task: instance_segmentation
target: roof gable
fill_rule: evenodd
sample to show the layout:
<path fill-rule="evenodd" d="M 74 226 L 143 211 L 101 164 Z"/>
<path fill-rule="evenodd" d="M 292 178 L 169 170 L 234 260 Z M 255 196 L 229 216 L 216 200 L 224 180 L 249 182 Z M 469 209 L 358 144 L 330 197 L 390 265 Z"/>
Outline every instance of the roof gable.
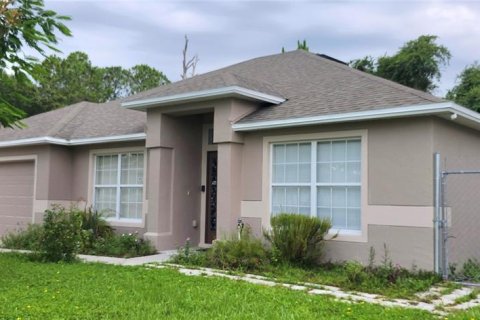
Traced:
<path fill-rule="evenodd" d="M 263 107 L 241 119 L 240 123 L 271 120 L 276 120 L 360 111 L 364 111 L 410 105 L 420 105 L 445 101 L 430 94 L 403 86 L 388 80 L 365 73 L 333 60 L 328 57 L 307 52 L 303 50 L 299 50 L 290 52 L 257 58 L 191 78 L 147 91 L 126 99 L 129 104 L 135 101 L 165 97 L 188 92 L 197 92 L 234 85 L 243 87 L 263 93 L 275 95 L 286 99 L 283 103 Z"/>

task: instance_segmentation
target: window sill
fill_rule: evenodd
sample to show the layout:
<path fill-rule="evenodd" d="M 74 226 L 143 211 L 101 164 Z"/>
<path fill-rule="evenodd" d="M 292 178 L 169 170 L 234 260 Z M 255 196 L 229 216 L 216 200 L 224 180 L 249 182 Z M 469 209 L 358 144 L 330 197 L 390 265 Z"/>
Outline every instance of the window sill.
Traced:
<path fill-rule="evenodd" d="M 362 231 L 358 230 L 338 230 L 332 229 L 328 232 L 327 236 L 331 238 L 328 239 L 332 241 L 349 242 L 367 242 L 365 235 Z"/>
<path fill-rule="evenodd" d="M 139 219 L 121 219 L 107 218 L 106 221 L 113 227 L 127 227 L 144 228 L 145 226 L 143 220 Z"/>

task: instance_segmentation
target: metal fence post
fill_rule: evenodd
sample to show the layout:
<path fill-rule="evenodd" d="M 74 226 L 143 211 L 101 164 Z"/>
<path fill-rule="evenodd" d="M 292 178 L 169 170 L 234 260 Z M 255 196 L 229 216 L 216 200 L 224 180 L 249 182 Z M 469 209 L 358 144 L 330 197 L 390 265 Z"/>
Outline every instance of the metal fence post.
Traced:
<path fill-rule="evenodd" d="M 446 191 L 446 181 L 448 174 L 447 172 L 441 172 L 441 209 L 442 213 L 441 222 L 442 233 L 441 237 L 442 255 L 441 253 L 442 261 L 442 275 L 444 280 L 448 280 L 449 273 L 448 270 L 448 244 L 447 242 L 449 237 L 448 232 L 448 219 L 447 214 Z"/>
<path fill-rule="evenodd" d="M 441 209 L 441 178 L 442 174 L 441 172 L 440 153 L 434 153 L 434 209 L 434 217 L 433 221 L 434 225 L 434 272 L 440 275 L 440 243 L 441 245 L 440 236 L 440 231 Z"/>

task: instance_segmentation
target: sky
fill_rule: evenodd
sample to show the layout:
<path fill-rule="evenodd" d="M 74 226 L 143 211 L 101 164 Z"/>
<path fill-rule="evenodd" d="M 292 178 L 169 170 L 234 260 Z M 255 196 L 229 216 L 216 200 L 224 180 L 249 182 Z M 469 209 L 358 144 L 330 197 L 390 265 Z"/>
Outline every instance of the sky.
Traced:
<path fill-rule="evenodd" d="M 119 65 L 126 68 L 139 64 L 147 64 L 164 72 L 171 81 L 180 80 L 183 47 L 185 33 L 190 38 L 189 55 L 198 54 L 197 73 L 203 73 L 256 57 L 279 53 L 284 46 L 287 51 L 296 49 L 297 40 L 306 39 L 311 52 L 324 53 L 346 62 L 367 55 L 375 57 L 394 54 L 404 43 L 424 34 L 438 35 L 438 44 L 445 45 L 452 53 L 450 64 L 442 69 L 442 77 L 434 94 L 442 96 L 454 85 L 458 74 L 468 65 L 480 59 L 480 0 L 460 1 L 371 0 L 287 1 L 219 1 L 107 0 L 45 0 L 46 7 L 73 19 L 67 23 L 73 33 L 73 38 L 63 38 L 58 46 L 64 55 L 74 51 L 85 51 L 94 65 L 103 66 Z"/>

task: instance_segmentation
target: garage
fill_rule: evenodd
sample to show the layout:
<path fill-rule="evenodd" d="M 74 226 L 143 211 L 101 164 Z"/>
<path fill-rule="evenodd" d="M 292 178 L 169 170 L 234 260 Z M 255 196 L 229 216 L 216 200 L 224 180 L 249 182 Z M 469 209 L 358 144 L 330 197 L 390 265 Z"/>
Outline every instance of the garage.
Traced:
<path fill-rule="evenodd" d="M 25 227 L 32 222 L 35 173 L 35 166 L 34 161 L 14 161 L 12 162 L 0 162 L 0 236 L 9 231 Z"/>

